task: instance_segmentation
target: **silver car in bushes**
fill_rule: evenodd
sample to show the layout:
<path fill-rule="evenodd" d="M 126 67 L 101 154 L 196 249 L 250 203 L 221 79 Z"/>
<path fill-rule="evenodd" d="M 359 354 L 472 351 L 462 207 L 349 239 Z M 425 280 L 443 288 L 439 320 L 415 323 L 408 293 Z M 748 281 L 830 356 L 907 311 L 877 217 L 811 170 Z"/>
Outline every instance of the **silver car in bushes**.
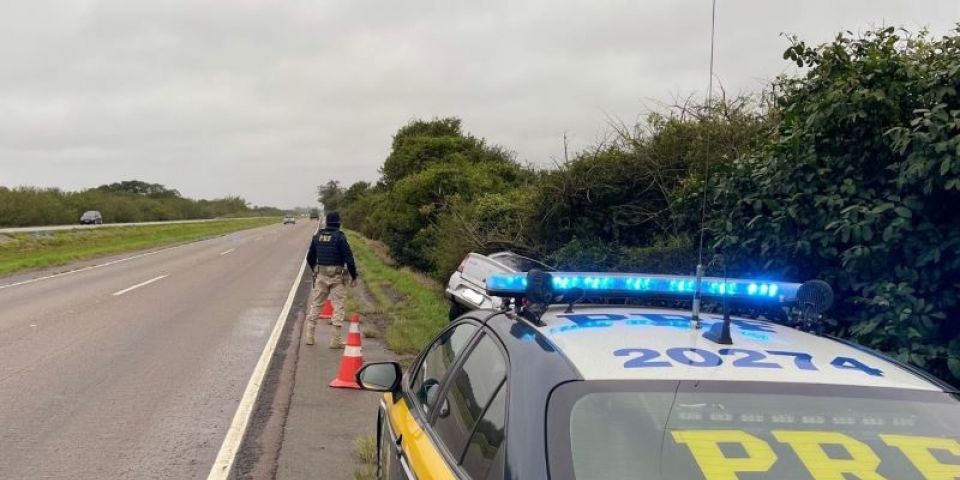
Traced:
<path fill-rule="evenodd" d="M 451 276 L 445 291 L 445 295 L 450 302 L 450 309 L 449 316 L 451 321 L 468 311 L 484 308 L 499 308 L 501 303 L 500 298 L 490 297 L 485 293 L 485 283 L 489 275 L 496 273 L 509 273 L 526 272 L 532 269 L 539 269 L 552 272 L 553 268 L 533 259 L 508 251 L 503 251 L 487 255 L 476 253 L 469 253 L 462 261 L 458 268 Z"/>

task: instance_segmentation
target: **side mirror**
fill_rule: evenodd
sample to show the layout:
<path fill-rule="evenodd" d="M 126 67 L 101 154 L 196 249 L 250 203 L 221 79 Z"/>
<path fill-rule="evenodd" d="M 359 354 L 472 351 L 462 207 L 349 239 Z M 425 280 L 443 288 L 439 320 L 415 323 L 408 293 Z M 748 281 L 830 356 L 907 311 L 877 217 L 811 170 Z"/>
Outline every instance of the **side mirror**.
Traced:
<path fill-rule="evenodd" d="M 432 407 L 435 403 L 438 397 L 440 389 L 440 382 L 433 378 L 425 380 L 422 387 L 424 402 L 428 407 Z"/>
<path fill-rule="evenodd" d="M 436 405 L 440 391 L 440 382 L 435 379 L 427 379 L 423 384 L 422 389 L 424 393 L 424 402 L 428 409 L 433 409 Z M 447 400 L 443 398 L 443 401 L 439 407 L 439 411 L 438 415 L 442 418 L 449 416 L 449 406 Z"/>
<path fill-rule="evenodd" d="M 398 362 L 373 362 L 364 365 L 356 374 L 357 383 L 365 390 L 381 392 L 393 392 L 398 390 L 402 376 L 402 371 Z"/>

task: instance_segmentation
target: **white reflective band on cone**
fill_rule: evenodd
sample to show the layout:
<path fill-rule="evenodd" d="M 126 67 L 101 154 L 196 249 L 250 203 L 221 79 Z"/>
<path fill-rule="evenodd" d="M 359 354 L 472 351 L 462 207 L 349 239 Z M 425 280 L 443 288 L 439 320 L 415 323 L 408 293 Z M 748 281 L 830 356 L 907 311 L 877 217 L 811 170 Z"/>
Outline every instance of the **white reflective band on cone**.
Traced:
<path fill-rule="evenodd" d="M 362 348 L 355 346 L 346 346 L 344 352 L 343 356 L 350 357 L 358 357 L 362 356 Z"/>
<path fill-rule="evenodd" d="M 351 323 L 349 328 L 348 333 L 360 333 L 360 328 L 358 323 Z"/>

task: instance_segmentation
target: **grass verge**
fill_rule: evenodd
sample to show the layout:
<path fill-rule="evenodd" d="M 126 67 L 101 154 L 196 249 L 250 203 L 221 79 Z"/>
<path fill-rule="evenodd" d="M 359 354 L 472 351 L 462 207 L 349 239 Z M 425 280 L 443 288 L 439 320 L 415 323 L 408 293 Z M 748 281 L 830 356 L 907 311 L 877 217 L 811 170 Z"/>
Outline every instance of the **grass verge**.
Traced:
<path fill-rule="evenodd" d="M 354 454 L 359 461 L 359 465 L 355 468 L 353 476 L 354 480 L 374 480 L 376 476 L 377 449 L 375 435 L 365 435 L 356 439 L 354 443 Z"/>
<path fill-rule="evenodd" d="M 0 275 L 26 270 L 56 266 L 106 255 L 157 247 L 195 240 L 275 223 L 279 220 L 274 217 L 231 219 L 210 222 L 85 229 L 31 233 L 0 234 Z"/>
<path fill-rule="evenodd" d="M 363 282 L 370 294 L 363 303 L 357 298 L 359 294 L 355 289 L 350 289 L 347 301 L 348 311 L 361 311 L 362 303 L 370 304 L 372 299 L 374 312 L 368 312 L 386 317 L 385 340 L 388 348 L 401 356 L 400 361 L 417 353 L 448 323 L 448 305 L 441 293 L 440 286 L 421 275 L 408 269 L 397 268 L 382 244 L 368 239 L 356 232 L 348 231 L 350 242 Z M 373 480 L 376 475 L 376 439 L 372 434 L 356 438 L 354 446 L 354 455 L 359 460 L 353 474 L 354 480 Z M 366 338 L 378 336 L 380 332 L 375 328 L 365 327 L 363 333 Z"/>
<path fill-rule="evenodd" d="M 448 311 L 449 307 L 438 286 L 409 270 L 396 268 L 385 258 L 377 252 L 377 245 L 356 232 L 350 231 L 348 233 L 360 273 L 376 302 L 379 310 L 388 317 L 389 321 L 385 334 L 385 338 L 388 348 L 401 355 L 418 353 L 448 322 Z"/>

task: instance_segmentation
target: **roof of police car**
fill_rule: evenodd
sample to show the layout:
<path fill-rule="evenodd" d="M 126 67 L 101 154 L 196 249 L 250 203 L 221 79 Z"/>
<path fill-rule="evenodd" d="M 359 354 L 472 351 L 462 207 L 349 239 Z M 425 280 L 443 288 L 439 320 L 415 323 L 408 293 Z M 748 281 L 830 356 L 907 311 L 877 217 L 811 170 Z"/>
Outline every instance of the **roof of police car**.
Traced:
<path fill-rule="evenodd" d="M 942 388 L 894 363 L 843 343 L 770 322 L 735 317 L 731 330 L 733 345 L 720 345 L 702 335 L 722 322 L 720 315 L 702 314 L 702 329 L 691 329 L 690 311 L 672 310 L 630 306 L 577 305 L 573 314 L 564 314 L 565 305 L 554 305 L 541 318 L 544 325 L 536 328 L 565 355 L 586 380 L 705 380 L 779 382 L 884 387 L 937 391 Z"/>

